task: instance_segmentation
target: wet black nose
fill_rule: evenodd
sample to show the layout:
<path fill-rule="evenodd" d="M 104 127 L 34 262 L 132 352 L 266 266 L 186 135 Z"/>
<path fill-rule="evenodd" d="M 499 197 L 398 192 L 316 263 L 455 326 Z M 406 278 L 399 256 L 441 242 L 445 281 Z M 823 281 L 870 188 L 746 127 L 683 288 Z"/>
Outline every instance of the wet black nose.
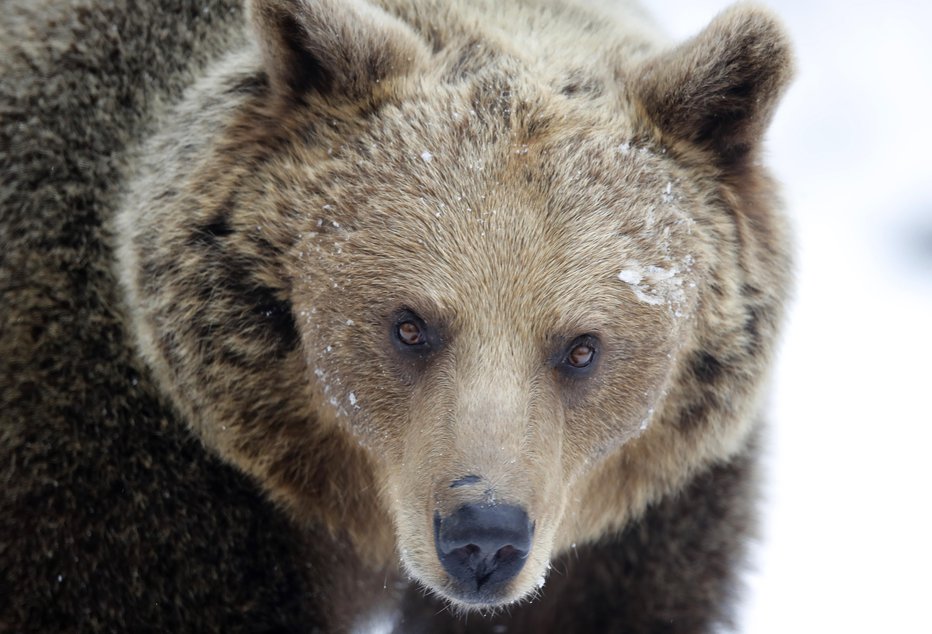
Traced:
<path fill-rule="evenodd" d="M 525 511 L 521 507 L 506 505 L 481 506 L 470 504 L 461 507 L 448 517 L 435 516 L 435 539 L 438 556 L 443 567 L 451 577 L 469 591 L 491 591 L 515 577 L 522 569 L 530 549 L 533 527 Z"/>

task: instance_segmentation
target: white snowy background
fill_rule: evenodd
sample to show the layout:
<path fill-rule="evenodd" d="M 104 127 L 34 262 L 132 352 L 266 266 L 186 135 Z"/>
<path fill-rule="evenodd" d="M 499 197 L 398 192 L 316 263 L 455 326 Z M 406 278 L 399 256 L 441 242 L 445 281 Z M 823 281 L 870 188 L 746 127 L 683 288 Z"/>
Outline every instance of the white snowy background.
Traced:
<path fill-rule="evenodd" d="M 757 554 L 740 630 L 749 634 L 791 633 L 932 632 L 932 405 L 932 118 L 932 4 L 926 0 L 895 0 L 882 3 L 853 0 L 770 0 L 767 4 L 781 16 L 795 44 L 799 72 L 776 117 L 768 137 L 768 161 L 784 185 L 787 204 L 797 235 L 798 277 L 796 296 L 773 385 L 763 545 Z M 694 34 L 729 3 L 724 0 L 658 0 L 648 5 L 660 23 L 679 40 Z"/>

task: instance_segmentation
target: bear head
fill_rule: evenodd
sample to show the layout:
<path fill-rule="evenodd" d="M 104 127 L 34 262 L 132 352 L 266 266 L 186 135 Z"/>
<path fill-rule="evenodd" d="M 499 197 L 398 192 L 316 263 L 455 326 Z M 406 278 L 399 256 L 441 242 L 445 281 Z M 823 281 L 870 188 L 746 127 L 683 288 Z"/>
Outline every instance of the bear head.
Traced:
<path fill-rule="evenodd" d="M 676 490 L 696 470 L 737 450 L 748 434 L 788 285 L 784 229 L 773 212 L 772 186 L 758 163 L 760 140 L 790 71 L 788 47 L 779 25 L 763 10 L 744 7 L 725 12 L 693 41 L 654 53 L 646 40 L 612 38 L 612 26 L 600 25 L 601 48 L 537 56 L 450 8 L 442 16 L 409 7 L 379 8 L 360 1 L 254 0 L 250 5 L 251 43 L 217 63 L 160 124 L 161 130 L 144 146 L 120 222 L 120 270 L 137 339 L 160 387 L 209 447 L 260 482 L 299 522 L 322 526 L 353 543 L 375 567 L 397 556 L 410 576 L 460 606 L 496 607 L 529 596 L 542 584 L 552 557 L 572 545 L 620 528 L 654 498 Z M 590 69 L 578 63 L 591 50 L 604 51 Z"/>

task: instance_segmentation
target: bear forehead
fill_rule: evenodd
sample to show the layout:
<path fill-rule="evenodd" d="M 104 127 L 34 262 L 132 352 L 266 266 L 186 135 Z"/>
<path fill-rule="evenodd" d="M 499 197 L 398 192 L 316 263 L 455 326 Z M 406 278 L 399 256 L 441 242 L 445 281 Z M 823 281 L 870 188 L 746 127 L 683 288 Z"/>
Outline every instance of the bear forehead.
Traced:
<path fill-rule="evenodd" d="M 479 295 L 512 304 L 525 301 L 545 307 L 558 297 L 561 311 L 581 302 L 595 308 L 601 293 L 617 292 L 619 272 L 636 263 L 667 269 L 686 257 L 693 224 L 689 211 L 698 204 L 691 185 L 677 174 L 673 163 L 659 152 L 602 123 L 531 136 L 535 114 L 527 114 L 525 122 L 506 122 L 501 116 L 492 127 L 477 110 L 461 109 L 455 101 L 429 124 L 410 108 L 396 107 L 377 123 L 329 150 L 325 165 L 310 178 L 305 167 L 298 165 L 287 178 L 313 180 L 314 194 L 295 202 L 303 206 L 307 232 L 300 250 L 316 254 L 311 266 L 326 271 L 338 287 L 349 276 L 353 285 L 395 285 L 394 291 L 433 297 L 437 304 L 462 304 Z M 373 280 L 366 272 L 378 269 L 383 279 Z"/>
<path fill-rule="evenodd" d="M 544 232 L 547 238 L 579 232 L 592 239 L 607 232 L 634 234 L 647 223 L 672 215 L 681 221 L 683 206 L 668 205 L 674 195 L 681 201 L 694 195 L 663 151 L 643 139 L 637 142 L 623 117 L 601 117 L 590 110 L 568 108 L 554 95 L 503 93 L 482 111 L 456 90 L 444 94 L 385 105 L 363 125 L 335 131 L 289 149 L 272 168 L 276 180 L 296 183 L 285 191 L 301 193 L 291 203 L 324 224 L 322 232 L 335 222 L 344 228 L 380 230 L 385 238 L 417 236 L 430 228 L 464 226 L 456 230 L 463 242 L 488 235 L 495 238 L 499 229 L 515 234 Z"/>
<path fill-rule="evenodd" d="M 334 293 L 384 298 L 386 311 L 393 303 L 440 313 L 443 318 L 471 315 L 486 322 L 520 316 L 540 330 L 597 328 L 618 322 L 620 306 L 627 307 L 626 314 L 656 318 L 658 307 L 639 301 L 619 274 L 632 268 L 683 273 L 695 262 L 690 235 L 694 224 L 675 193 L 672 177 L 649 167 L 658 160 L 624 146 L 600 149 L 620 165 L 610 173 L 591 173 L 592 166 L 582 161 L 566 169 L 558 148 L 545 146 L 516 152 L 507 140 L 498 146 L 504 168 L 472 167 L 455 153 L 410 157 L 404 169 L 419 175 L 420 183 L 403 191 L 389 181 L 374 189 L 364 174 L 358 183 L 369 183 L 356 192 L 341 188 L 318 200 L 319 210 L 301 250 L 316 253 L 307 270 L 296 272 L 299 282 L 310 274 L 307 284 Z M 571 192 L 575 178 L 585 180 L 590 187 Z M 499 170 L 497 177 L 482 173 Z"/>

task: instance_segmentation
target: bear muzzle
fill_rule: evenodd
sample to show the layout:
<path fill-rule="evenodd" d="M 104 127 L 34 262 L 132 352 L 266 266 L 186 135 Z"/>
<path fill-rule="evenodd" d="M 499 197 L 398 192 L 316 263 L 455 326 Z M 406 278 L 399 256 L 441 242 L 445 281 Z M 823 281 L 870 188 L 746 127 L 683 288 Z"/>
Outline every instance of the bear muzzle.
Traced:
<path fill-rule="evenodd" d="M 434 518 L 435 546 L 440 563 L 450 578 L 457 599 L 464 603 L 498 604 L 505 594 L 509 582 L 517 576 L 524 566 L 530 552 L 535 527 L 523 508 L 514 505 L 494 504 L 464 504 L 446 518 L 437 513 Z"/>

